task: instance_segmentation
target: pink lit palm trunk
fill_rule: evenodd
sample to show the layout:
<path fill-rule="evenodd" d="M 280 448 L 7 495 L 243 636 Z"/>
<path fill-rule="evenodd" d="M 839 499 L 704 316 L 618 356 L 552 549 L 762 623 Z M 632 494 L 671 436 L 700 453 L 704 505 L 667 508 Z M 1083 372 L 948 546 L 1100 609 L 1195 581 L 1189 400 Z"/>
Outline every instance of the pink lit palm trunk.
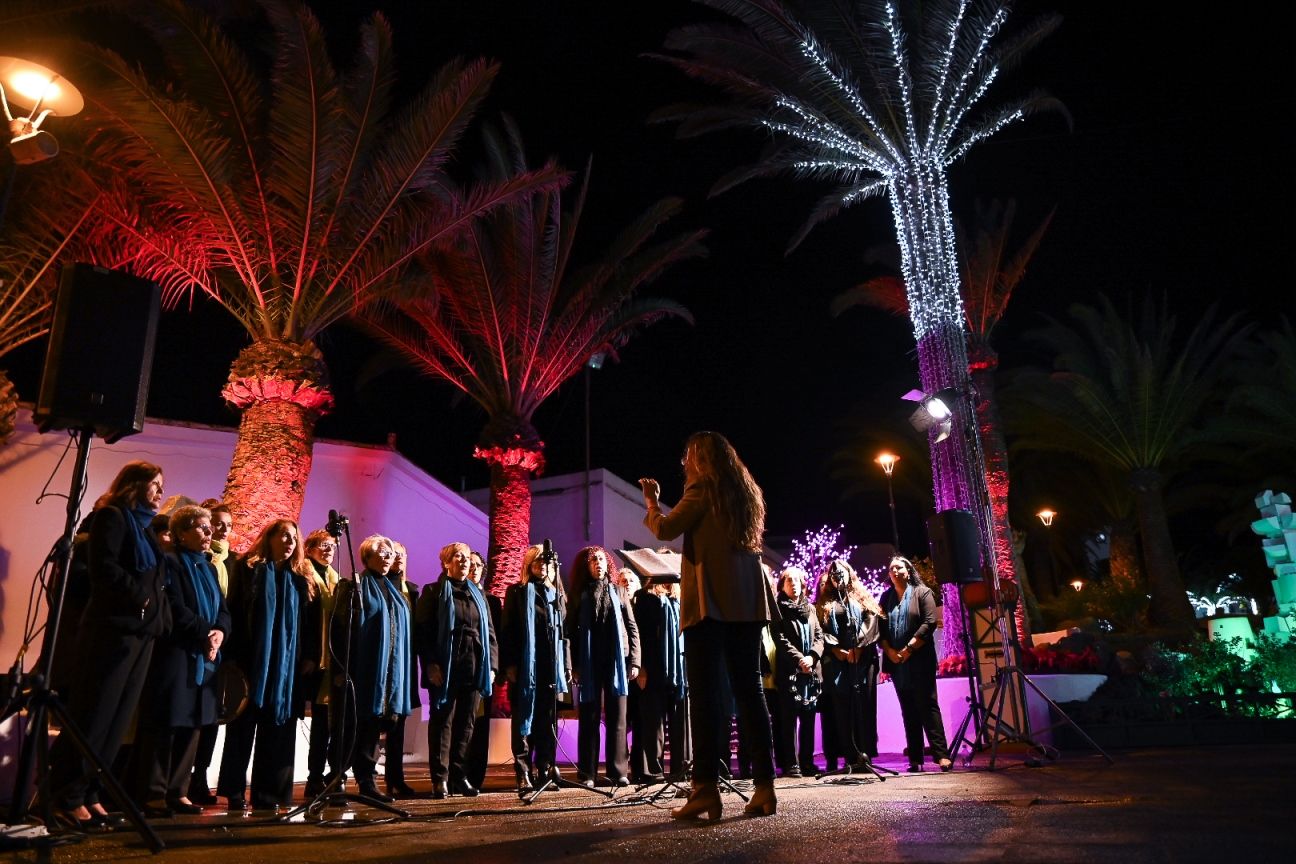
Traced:
<path fill-rule="evenodd" d="M 276 518 L 287 518 L 299 522 L 307 480 L 311 471 L 314 430 L 319 414 L 290 401 L 273 400 L 255 402 L 243 410 L 237 442 L 222 500 L 230 506 L 235 528 L 230 548 L 239 553 L 246 551 L 261 529 Z"/>
<path fill-rule="evenodd" d="M 916 337 L 921 387 L 927 394 L 952 387 L 963 393 L 969 392 L 969 379 L 964 318 L 959 293 L 959 272 L 945 174 L 938 166 L 920 164 L 907 176 L 892 182 L 889 192 L 900 247 L 908 303 Z M 976 472 L 983 470 L 975 454 L 974 438 L 958 427 L 944 441 L 936 442 L 937 430 L 929 431 L 935 510 L 961 509 L 974 513 L 981 531 L 983 552 L 992 545 L 979 498 Z M 938 651 L 941 658 L 964 655 L 966 624 L 957 585 L 944 585 L 944 628 Z"/>
<path fill-rule="evenodd" d="M 1017 585 L 1022 596 L 1014 609 L 1015 623 L 1022 644 L 1030 645 L 1030 626 L 1027 612 L 1030 587 L 1026 581 L 1018 579 L 1014 554 L 1012 530 L 1008 517 L 1009 474 L 1007 449 L 995 393 L 994 373 L 998 363 L 997 355 L 987 344 L 981 343 L 973 345 L 970 371 L 977 398 L 976 413 L 984 450 L 986 479 L 991 515 L 994 554 L 1001 582 Z"/>
<path fill-rule="evenodd" d="M 487 588 L 492 595 L 502 598 L 508 587 L 519 581 L 523 555 L 529 543 L 531 499 L 529 483 L 532 471 L 526 464 L 507 463 L 491 460 L 491 470 L 488 553 L 489 569 Z"/>

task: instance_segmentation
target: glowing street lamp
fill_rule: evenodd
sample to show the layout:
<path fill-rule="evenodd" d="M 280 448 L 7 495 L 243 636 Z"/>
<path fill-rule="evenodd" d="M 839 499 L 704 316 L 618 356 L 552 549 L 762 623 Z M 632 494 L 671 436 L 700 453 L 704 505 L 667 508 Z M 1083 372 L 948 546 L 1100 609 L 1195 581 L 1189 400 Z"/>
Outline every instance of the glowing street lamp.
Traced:
<path fill-rule="evenodd" d="M 9 128 L 9 147 L 15 164 L 29 164 L 53 157 L 58 153 L 58 145 L 54 137 L 39 127 L 48 116 L 68 116 L 81 112 L 85 102 L 78 89 L 56 72 L 38 63 L 14 57 L 0 56 L 0 104 Z M 26 116 L 14 116 L 14 108 L 28 108 Z"/>
<path fill-rule="evenodd" d="M 1069 584 L 1075 591 L 1079 592 L 1084 588 L 1085 584 L 1084 580 L 1077 578 L 1070 581 Z"/>
<path fill-rule="evenodd" d="M 886 476 L 889 502 L 893 533 L 893 552 L 899 555 L 898 528 L 896 517 L 896 511 L 893 493 L 892 475 L 899 457 L 887 452 L 878 455 L 874 461 L 881 466 Z"/>
<path fill-rule="evenodd" d="M 1058 512 L 1048 508 L 1046 508 L 1041 510 L 1036 514 L 1045 527 L 1050 527 Z"/>

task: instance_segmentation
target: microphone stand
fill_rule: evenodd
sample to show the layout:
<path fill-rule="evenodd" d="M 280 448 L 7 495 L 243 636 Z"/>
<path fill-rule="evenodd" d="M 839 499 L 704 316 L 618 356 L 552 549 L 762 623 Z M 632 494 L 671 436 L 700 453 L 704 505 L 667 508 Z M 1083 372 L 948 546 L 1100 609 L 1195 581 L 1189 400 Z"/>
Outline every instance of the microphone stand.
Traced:
<path fill-rule="evenodd" d="M 352 636 L 356 611 L 363 601 L 360 594 L 361 572 L 356 569 L 354 551 L 347 518 L 331 510 L 328 531 L 336 540 L 345 534 L 352 577 L 346 612 L 347 617 L 341 667 L 344 679 L 340 704 L 333 707 L 339 710 L 335 726 L 341 733 L 341 749 L 346 748 L 346 759 L 336 766 L 331 779 L 322 791 L 311 800 L 277 817 L 276 821 L 287 822 L 299 814 L 318 815 L 326 806 L 354 802 L 390 813 L 403 819 L 413 818 L 409 812 L 365 795 L 344 792 L 343 785 L 346 768 L 351 767 L 358 736 L 354 725 L 348 742 L 347 719 L 354 711 L 351 700 L 355 684 L 350 672 Z M 332 648 L 332 619 L 328 624 L 327 644 Z M 336 604 L 332 615 L 338 615 Z"/>

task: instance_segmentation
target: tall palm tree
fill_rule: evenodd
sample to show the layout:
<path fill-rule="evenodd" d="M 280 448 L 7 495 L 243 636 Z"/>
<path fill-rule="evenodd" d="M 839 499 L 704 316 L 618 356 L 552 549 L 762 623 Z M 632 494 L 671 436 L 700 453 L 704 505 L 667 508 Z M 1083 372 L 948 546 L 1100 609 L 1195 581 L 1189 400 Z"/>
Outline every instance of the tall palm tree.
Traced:
<path fill-rule="evenodd" d="M 259 0 L 268 38 L 248 40 L 183 0 L 129 6 L 161 54 L 149 66 L 166 72 L 151 76 L 109 49 L 84 46 L 76 76 L 86 94 L 85 123 L 98 130 L 91 156 L 126 179 L 104 219 L 111 241 L 130 251 L 134 271 L 160 282 L 169 303 L 199 293 L 219 303 L 245 327 L 251 341 L 234 362 L 222 396 L 241 416 L 238 439 L 225 490 L 243 546 L 267 520 L 299 515 L 310 466 L 315 423 L 333 402 L 315 337 L 336 320 L 401 287 L 411 261 L 504 200 L 559 178 L 553 168 L 452 194 L 445 167 L 498 70 L 482 60 L 450 62 L 407 104 L 395 105 L 391 27 L 377 12 L 361 26 L 359 52 L 346 71 L 335 70 L 319 20 L 298 0 Z"/>
<path fill-rule="evenodd" d="M 1008 15 L 1006 2 L 947 0 L 899 4 L 890 0 L 780 2 L 776 0 L 697 0 L 737 19 L 741 25 L 705 24 L 683 28 L 669 35 L 664 58 L 689 74 L 719 85 L 737 96 L 737 103 L 725 109 L 675 111 L 685 135 L 746 123 L 763 129 L 774 139 L 759 164 L 739 170 L 720 182 L 722 188 L 752 177 L 784 172 L 837 185 L 790 243 L 795 247 L 814 225 L 867 198 L 885 196 L 891 206 L 901 258 L 907 304 L 917 346 L 921 386 L 928 394 L 949 388 L 969 392 L 968 363 L 956 249 L 946 172 L 973 147 L 1030 111 L 1056 104 L 1037 94 L 977 115 L 978 107 L 1000 73 L 1056 26 L 1058 18 L 1045 18 L 1010 39 L 1001 34 Z M 994 541 L 978 495 L 980 465 L 970 435 L 953 435 L 938 443 L 934 429 L 930 441 L 936 509 L 966 509 L 976 514 L 987 549 Z M 956 626 L 946 632 L 946 651 L 958 652 L 963 636 Z"/>
<path fill-rule="evenodd" d="M 1150 595 L 1149 618 L 1153 626 L 1189 633 L 1194 622 L 1168 526 L 1163 489 L 1170 473 L 1182 467 L 1207 437 L 1202 428 L 1223 404 L 1228 361 L 1238 354 L 1253 329 L 1240 323 L 1238 314 L 1219 321 L 1213 311 L 1207 313 L 1184 340 L 1175 339 L 1176 320 L 1167 310 L 1147 301 L 1136 323 L 1121 315 L 1109 299 L 1101 295 L 1096 306 L 1076 304 L 1069 309 L 1070 324 L 1054 321 L 1029 335 L 1054 354 L 1053 370 L 1026 370 L 1016 377 L 1004 403 L 1010 407 L 1010 427 L 1022 449 L 1078 455 L 1123 473 L 1133 492 Z M 1034 419 L 1028 424 L 1011 422 L 1011 412 L 1029 411 Z"/>
<path fill-rule="evenodd" d="M 955 225 L 958 248 L 963 249 L 962 264 L 963 301 L 968 334 L 969 373 L 976 398 L 974 408 L 984 447 L 986 483 L 991 507 L 993 548 L 1000 578 L 1018 585 L 1027 596 L 1016 608 L 1018 632 L 1029 644 L 1030 622 L 1026 610 L 1033 602 L 1029 580 L 1017 578 L 1012 528 L 1007 515 L 1010 482 L 1008 452 L 996 397 L 995 376 L 1000 360 L 990 338 L 1024 277 L 1028 266 L 1052 220 L 1051 212 L 1019 247 L 1009 253 L 1016 202 L 975 203 L 974 233 L 969 237 L 959 221 Z M 854 305 L 866 305 L 907 316 L 909 312 L 904 282 L 892 276 L 877 277 L 839 294 L 831 306 L 835 315 Z"/>
<path fill-rule="evenodd" d="M 532 421 L 536 409 L 595 354 L 616 351 L 637 327 L 670 315 L 692 322 L 687 309 L 666 299 L 636 297 L 636 290 L 674 263 L 703 254 L 700 230 L 650 244 L 659 226 L 678 211 L 680 201 L 661 200 L 622 231 L 593 263 L 577 269 L 570 262 L 586 194 L 583 184 L 571 209 L 563 210 L 560 192 L 544 190 L 498 209 L 473 225 L 453 247 L 436 254 L 430 268 L 434 289 L 424 296 L 400 300 L 397 310 L 376 306 L 367 317 L 372 328 L 429 376 L 446 381 L 481 406 L 488 419 L 473 455 L 487 462 L 491 472 L 489 563 L 490 592 L 500 596 L 518 575 L 530 528 L 530 477 L 544 468 L 543 442 Z M 497 183 L 525 171 L 520 140 L 511 128 L 507 139 L 493 142 L 488 176 Z"/>

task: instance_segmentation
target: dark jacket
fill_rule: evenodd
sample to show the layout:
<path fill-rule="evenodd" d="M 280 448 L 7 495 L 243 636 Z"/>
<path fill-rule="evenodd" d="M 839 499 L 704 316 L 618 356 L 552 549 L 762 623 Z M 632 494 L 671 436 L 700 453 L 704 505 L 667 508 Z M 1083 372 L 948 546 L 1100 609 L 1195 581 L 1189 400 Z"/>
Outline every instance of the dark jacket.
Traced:
<path fill-rule="evenodd" d="M 925 585 L 918 585 L 912 594 L 909 617 L 915 624 L 908 633 L 893 633 L 886 615 L 900 603 L 900 597 L 892 587 L 886 590 L 879 601 L 884 613 L 881 619 L 882 641 L 897 651 L 904 647 L 910 639 L 917 637 L 923 641 L 923 645 L 912 652 L 906 664 L 912 675 L 925 681 L 934 680 L 937 669 L 937 653 L 933 640 L 936 618 L 936 603 L 933 591 Z M 883 670 L 893 674 L 896 665 L 884 657 Z"/>
<path fill-rule="evenodd" d="M 151 531 L 146 528 L 144 536 L 153 549 L 158 565 L 143 573 L 135 571 L 133 564 L 136 546 L 135 532 L 124 521 L 131 517 L 113 505 L 97 509 L 90 531 L 89 548 L 90 598 L 82 619 L 93 626 L 105 625 L 112 629 L 129 633 L 141 633 L 156 636 L 164 634 L 170 627 L 170 614 L 164 590 L 163 554 Z"/>
<path fill-rule="evenodd" d="M 680 639 L 679 631 L 667 633 L 666 627 L 665 604 L 671 600 L 646 588 L 637 592 L 633 600 L 634 613 L 641 647 L 642 662 L 641 667 L 647 676 L 647 689 L 659 689 L 669 678 L 666 662 L 665 640 L 669 638 Z"/>
<path fill-rule="evenodd" d="M 372 674 L 372 669 L 357 670 L 355 664 L 373 663 L 372 651 L 363 642 L 359 615 L 349 614 L 356 584 L 350 579 L 340 579 L 334 590 L 333 610 L 329 626 L 330 652 L 335 661 L 330 699 L 331 704 L 341 704 L 339 688 L 345 685 L 348 672 L 353 681 Z M 416 637 L 415 612 L 418 595 L 416 586 L 407 581 L 403 592 L 410 614 L 410 641 L 406 649 L 408 656 L 410 688 L 410 708 L 420 707 L 420 679 L 415 644 Z M 360 578 L 389 578 L 377 576 L 366 570 Z M 348 636 L 348 623 L 351 631 Z"/>
<path fill-rule="evenodd" d="M 687 629 L 707 618 L 729 622 L 768 622 L 777 618 L 773 590 L 760 565 L 760 554 L 753 551 L 735 548 L 713 510 L 707 485 L 700 482 L 688 483 L 679 502 L 668 515 L 655 508 L 648 509 L 644 523 L 659 540 L 666 541 L 684 535 L 681 592 L 681 627 Z"/>
<path fill-rule="evenodd" d="M 802 643 L 798 623 L 809 625 L 811 644 L 808 654 L 813 664 L 811 675 L 817 680 L 822 680 L 822 659 L 825 649 L 823 633 L 815 606 L 805 602 L 795 606 L 784 598 L 780 598 L 781 619 L 772 626 L 776 649 L 775 662 L 775 676 L 777 690 L 788 690 L 793 688 L 797 675 L 802 674 L 799 666 L 801 659 L 808 655 L 802 651 Z"/>
<path fill-rule="evenodd" d="M 526 637 L 525 604 L 527 593 L 523 584 L 517 582 L 506 590 L 502 608 L 501 626 L 499 631 L 501 668 L 505 670 L 515 666 L 520 666 Z M 556 624 L 560 633 L 564 633 L 567 614 L 565 593 L 560 590 L 555 594 Z M 571 680 L 571 659 L 565 641 L 561 647 L 566 680 Z"/>
<path fill-rule="evenodd" d="M 163 559 L 167 577 L 165 588 L 173 621 L 170 633 L 155 644 L 145 696 L 147 710 L 151 710 L 155 722 L 164 727 L 198 727 L 216 722 L 217 703 L 214 672 L 202 686 L 197 684 L 192 653 L 206 650 L 208 633 L 212 630 L 219 630 L 229 637 L 231 621 L 224 597 L 220 598 L 215 620 L 209 621 L 199 617 L 196 591 L 177 555 L 168 553 Z"/>
<path fill-rule="evenodd" d="M 613 583 L 610 587 L 616 591 L 620 604 L 623 632 L 621 649 L 625 659 L 627 675 L 631 668 L 641 666 L 642 658 L 639 632 L 633 608 L 626 590 L 620 585 Z M 571 614 L 567 616 L 566 629 L 568 637 L 571 641 L 572 663 L 578 670 L 583 660 L 581 649 L 582 640 L 577 637 L 580 627 L 581 605 L 586 602 L 591 602 L 592 592 L 595 583 L 591 582 L 582 593 L 582 597 L 574 604 Z M 599 651 L 601 646 L 595 644 L 594 651 Z"/>
<path fill-rule="evenodd" d="M 415 647 L 421 666 L 421 678 L 423 686 L 430 691 L 436 689 L 429 678 L 430 667 L 435 663 L 434 659 L 448 647 L 456 652 L 452 655 L 455 661 L 461 661 L 458 652 L 462 644 L 454 642 L 453 633 L 439 633 L 437 605 L 443 601 L 445 591 L 452 590 L 451 579 L 444 575 L 439 580 L 424 586 L 419 595 L 415 613 Z M 485 646 L 484 657 L 490 670 L 499 671 L 499 649 L 490 602 L 487 598 L 487 624 L 489 645 Z M 455 631 L 461 628 L 462 622 L 456 618 Z"/>

